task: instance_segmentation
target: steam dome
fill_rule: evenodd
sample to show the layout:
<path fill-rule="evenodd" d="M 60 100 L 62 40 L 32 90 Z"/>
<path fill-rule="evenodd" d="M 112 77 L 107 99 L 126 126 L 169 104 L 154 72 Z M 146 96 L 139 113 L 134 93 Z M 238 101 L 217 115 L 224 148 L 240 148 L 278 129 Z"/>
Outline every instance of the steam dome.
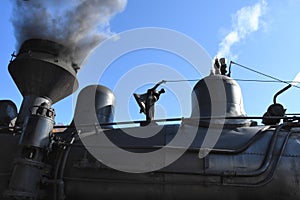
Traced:
<path fill-rule="evenodd" d="M 244 119 L 231 119 L 221 120 L 221 118 L 228 117 L 245 117 L 246 115 L 244 109 L 242 95 L 241 90 L 237 82 L 231 78 L 223 75 L 211 75 L 202 79 L 194 86 L 192 94 L 192 111 L 191 118 L 200 118 L 200 122 L 208 124 L 211 120 L 211 123 L 215 124 L 219 124 L 223 123 L 228 124 L 245 125 L 249 124 L 249 121 Z M 212 118 L 217 118 L 219 119 L 210 119 Z"/>

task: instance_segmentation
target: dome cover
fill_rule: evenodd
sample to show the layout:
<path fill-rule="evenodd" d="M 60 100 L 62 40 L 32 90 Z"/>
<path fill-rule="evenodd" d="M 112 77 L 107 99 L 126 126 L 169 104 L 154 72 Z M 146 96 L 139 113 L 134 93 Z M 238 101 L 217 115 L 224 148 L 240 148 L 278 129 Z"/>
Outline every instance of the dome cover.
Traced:
<path fill-rule="evenodd" d="M 192 111 L 191 118 L 200 118 L 200 122 L 209 123 L 212 116 L 216 118 L 221 117 L 245 117 L 246 115 L 244 109 L 242 95 L 241 90 L 237 82 L 231 78 L 223 75 L 211 75 L 202 79 L 194 86 L 192 94 Z M 244 119 L 226 119 L 224 124 L 231 124 L 244 125 L 249 124 L 249 121 Z M 217 124 L 224 123 L 224 120 L 216 119 L 211 119 L 213 124 Z"/>

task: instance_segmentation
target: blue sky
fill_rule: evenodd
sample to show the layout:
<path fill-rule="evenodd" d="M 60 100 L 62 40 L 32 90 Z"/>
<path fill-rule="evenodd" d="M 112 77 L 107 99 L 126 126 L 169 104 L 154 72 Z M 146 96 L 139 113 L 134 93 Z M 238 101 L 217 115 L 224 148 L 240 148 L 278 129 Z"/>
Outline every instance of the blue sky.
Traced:
<path fill-rule="evenodd" d="M 181 33 L 193 40 L 202 46 L 212 59 L 220 50 L 220 45 L 226 36 L 237 29 L 237 20 L 239 11 L 263 2 L 258 0 L 239 1 L 233 0 L 224 1 L 220 0 L 201 1 L 197 0 L 182 1 L 176 0 L 128 0 L 124 11 L 113 16 L 109 23 L 111 32 L 120 33 L 138 28 L 155 27 L 171 30 Z M 282 1 L 266 0 L 261 15 L 258 20 L 258 28 L 242 36 L 239 41 L 231 45 L 230 51 L 231 55 L 228 59 L 283 80 L 292 80 L 300 70 L 299 58 L 300 34 L 299 19 L 300 2 L 296 0 L 286 0 Z M 148 87 L 152 86 L 149 82 L 154 83 L 165 75 L 168 79 L 167 71 L 160 70 L 160 66 L 167 66 L 167 69 L 173 69 L 186 79 L 197 79 L 201 77 L 193 71 L 192 66 L 184 60 L 177 56 L 165 51 L 145 49 L 141 51 L 135 51 L 121 56 L 112 63 L 100 79 L 100 83 L 114 90 L 117 99 L 116 120 L 125 121 L 133 119 L 144 119 L 144 115 L 138 114 L 139 110 L 131 96 L 124 97 L 124 92 L 116 87 L 124 77 L 123 86 L 131 81 L 126 79 L 126 74 L 135 68 L 146 67 L 151 70 L 146 74 L 142 72 L 136 75 L 138 79 L 153 77 L 149 79 L 142 85 L 137 85 L 135 92 L 141 93 Z M 7 69 L 11 53 L 16 50 L 16 43 L 10 19 L 14 17 L 11 13 L 12 6 L 9 0 L 2 0 L 1 5 L 2 9 L 0 21 L 1 25 L 1 33 L 0 82 L 0 99 L 12 99 L 19 108 L 22 98 L 11 78 Z M 262 116 L 272 102 L 273 95 L 286 85 L 279 83 L 269 83 L 239 82 L 243 93 L 245 111 L 250 116 Z M 179 110 L 177 98 L 182 92 L 181 83 L 168 83 L 162 87 L 173 88 L 161 97 L 157 111 L 157 117 L 188 117 L 191 105 L 189 97 L 180 97 L 186 100 Z M 57 113 L 56 121 L 67 124 L 71 121 L 73 114 L 73 105 L 76 99 L 75 94 L 53 105 Z M 294 87 L 280 96 L 277 101 L 283 104 L 289 113 L 300 112 L 298 101 L 300 97 L 300 90 Z M 241 79 L 266 79 L 266 78 L 233 65 L 232 70 L 232 78 Z M 82 69 L 87 69 L 91 66 L 97 64 L 103 55 L 96 48 L 86 61 Z M 79 76 L 84 79 L 88 79 L 88 76 L 81 76 L 79 71 Z M 124 115 L 124 107 L 130 114 Z M 190 82 L 191 88 L 196 82 Z M 91 75 L 95 72 L 91 71 Z"/>

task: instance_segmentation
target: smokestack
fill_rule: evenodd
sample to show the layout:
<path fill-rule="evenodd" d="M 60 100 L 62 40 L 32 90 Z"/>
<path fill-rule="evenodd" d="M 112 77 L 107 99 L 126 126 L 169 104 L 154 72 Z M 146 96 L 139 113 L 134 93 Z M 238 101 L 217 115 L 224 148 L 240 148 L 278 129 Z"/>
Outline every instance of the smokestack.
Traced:
<path fill-rule="evenodd" d="M 71 62 L 68 49 L 57 43 L 48 40 L 36 39 L 30 39 L 23 43 L 15 59 L 11 61 L 8 67 L 10 73 L 18 88 L 24 97 L 16 124 L 23 126 L 22 133 L 19 143 L 20 152 L 15 159 L 13 170 L 8 187 L 4 194 L 7 197 L 17 199 L 37 199 L 39 193 L 42 176 L 50 176 L 45 172 L 47 167 L 44 160 L 46 153 L 51 149 L 49 145 L 54 122 L 55 113 L 51 106 L 54 103 L 73 93 L 78 87 L 76 76 L 77 65 Z"/>
<path fill-rule="evenodd" d="M 39 106 L 43 103 L 47 103 L 49 106 L 71 94 L 78 88 L 78 82 L 76 78 L 77 64 L 72 63 L 71 56 L 69 56 L 69 50 L 63 46 L 52 41 L 39 39 L 30 39 L 23 43 L 15 59 L 11 61 L 8 67 L 10 73 L 17 86 L 24 98 L 20 110 L 17 120 L 16 125 L 23 125 L 28 115 L 29 117 L 31 106 Z"/>
<path fill-rule="evenodd" d="M 81 0 L 70 3 L 70 1 L 14 1 L 12 21 L 19 51 L 15 59 L 11 61 L 8 67 L 10 73 L 17 86 L 24 98 L 17 118 L 16 125 L 23 127 L 19 145 L 20 151 L 15 160 L 12 174 L 9 183 L 8 188 L 4 194 L 5 197 L 16 199 L 37 199 L 41 193 L 44 178 L 51 176 L 48 165 L 46 163 L 47 155 L 51 149 L 50 143 L 54 121 L 55 113 L 51 105 L 71 94 L 78 88 L 78 82 L 75 75 L 77 71 L 90 52 L 103 40 L 110 35 L 109 26 L 109 19 L 115 14 L 122 11 L 126 4 L 127 0 Z M 103 31 L 99 33 L 99 28 Z"/>

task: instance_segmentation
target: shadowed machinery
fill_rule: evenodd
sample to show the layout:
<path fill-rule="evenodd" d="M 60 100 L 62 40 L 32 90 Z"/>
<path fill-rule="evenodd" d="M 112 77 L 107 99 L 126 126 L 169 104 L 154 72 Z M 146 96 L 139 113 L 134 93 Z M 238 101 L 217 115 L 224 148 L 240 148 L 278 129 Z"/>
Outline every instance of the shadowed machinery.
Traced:
<path fill-rule="evenodd" d="M 166 200 L 177 199 L 217 199 L 224 198 L 232 200 L 263 199 L 293 200 L 300 199 L 300 125 L 298 116 L 288 117 L 283 106 L 276 102 L 276 97 L 288 88 L 275 95 L 274 102 L 263 116 L 255 119 L 261 119 L 264 125 L 259 125 L 251 117 L 247 117 L 243 107 L 242 93 L 238 83 L 227 74 L 225 61 L 223 59 L 216 65 L 220 72 L 205 77 L 195 84 L 192 94 L 192 112 L 190 118 L 164 119 L 167 123 L 162 125 L 161 121 L 154 118 L 155 103 L 163 96 L 164 90 L 157 90 L 162 82 L 150 89 L 144 94 L 134 94 L 135 99 L 146 117 L 145 121 L 117 123 L 113 121 L 116 97 L 110 89 L 101 85 L 90 85 L 81 90 L 78 97 L 73 121 L 67 126 L 55 126 L 55 111 L 52 107 L 53 104 L 73 93 L 78 87 L 76 76 L 78 68 L 67 48 L 55 42 L 41 39 L 31 39 L 24 42 L 14 59 L 9 63 L 8 70 L 24 98 L 19 111 L 11 100 L 0 100 L 0 107 L 0 191 L 1 199 L 63 200 L 90 199 L 162 199 Z M 122 151 L 145 156 L 159 151 L 154 160 L 144 160 L 138 163 L 115 152 L 115 147 Z M 140 137 L 133 137 L 127 132 L 136 134 Z M 115 125 L 127 125 L 124 129 Z M 115 145 L 110 147 L 107 141 Z M 154 130 L 156 134 L 149 136 Z M 179 154 L 178 158 L 170 161 Z"/>

